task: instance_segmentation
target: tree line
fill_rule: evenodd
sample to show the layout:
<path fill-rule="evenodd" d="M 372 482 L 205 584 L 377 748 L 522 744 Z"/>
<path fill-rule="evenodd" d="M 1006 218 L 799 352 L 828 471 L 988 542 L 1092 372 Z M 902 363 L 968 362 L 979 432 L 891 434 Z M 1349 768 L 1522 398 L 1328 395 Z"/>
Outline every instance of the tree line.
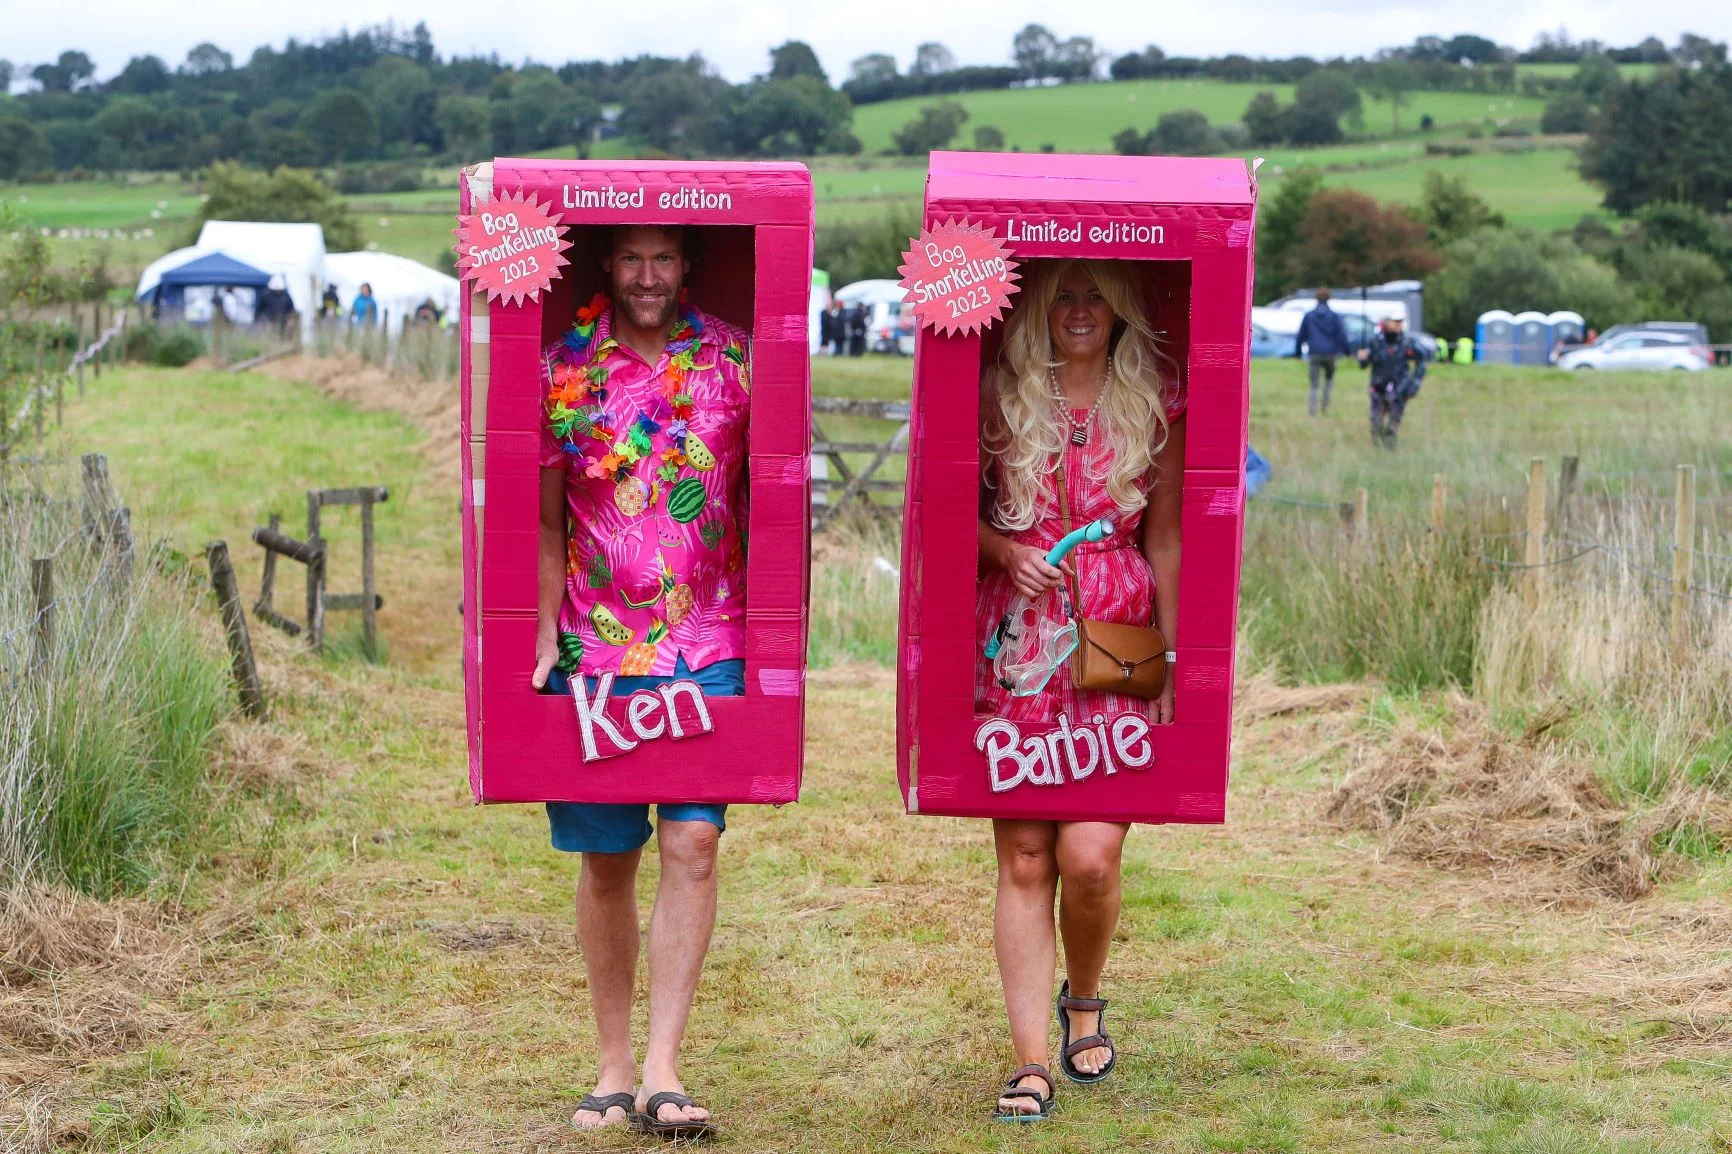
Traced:
<path fill-rule="evenodd" d="M 681 59 L 646 55 L 622 60 L 509 65 L 492 56 L 440 56 L 424 24 L 403 33 L 389 25 L 312 41 L 260 47 L 242 64 L 214 44 L 199 44 L 175 67 L 153 55 L 134 57 L 115 77 L 99 82 L 88 54 L 72 49 L 28 72 L 35 88 L 16 96 L 0 95 L 0 180 L 48 175 L 141 170 L 197 170 L 223 159 L 264 169 L 334 167 L 381 161 L 469 160 L 561 148 L 585 149 L 599 136 L 621 131 L 651 148 L 688 154 L 782 155 L 859 150 L 848 129 L 852 106 L 829 82 L 810 47 L 794 40 L 771 50 L 768 71 L 743 84 L 728 84 L 698 56 Z M 14 67 L 0 60 L 0 94 L 12 85 Z"/>
<path fill-rule="evenodd" d="M 1688 34 L 1671 50 L 1651 38 L 1624 50 L 1548 33 L 1525 55 L 1479 36 L 1424 37 L 1365 59 L 1254 59 L 1237 53 L 1214 58 L 1170 56 L 1154 45 L 1113 57 L 1089 37 L 1065 37 L 1038 23 L 1018 29 L 1001 64 L 964 65 L 940 42 L 919 44 L 906 71 L 888 53 L 865 54 L 835 86 L 808 45 L 792 40 L 770 50 L 767 71 L 740 85 L 727 82 L 699 56 L 509 65 L 494 56 L 441 56 L 424 24 L 403 31 L 390 25 L 258 49 L 243 63 L 212 43 L 198 44 L 175 66 L 150 53 L 132 58 L 115 76 L 100 81 L 89 55 L 74 49 L 26 70 L 0 59 L 0 180 L 127 170 L 198 170 L 220 159 L 259 167 L 353 167 L 339 178 L 350 192 L 418 180 L 413 161 L 460 161 L 569 147 L 581 154 L 599 138 L 620 132 L 644 148 L 680 155 L 806 155 L 860 151 L 851 123 L 853 107 L 885 99 L 1061 82 L 1162 77 L 1297 85 L 1292 103 L 1259 95 L 1238 129 L 1211 133 L 1191 119 L 1123 143 L 1124 151 L 1191 151 L 1273 143 L 1328 144 L 1357 122 L 1361 89 L 1401 107 L 1419 89 L 1521 90 L 1558 98 L 1555 131 L 1588 131 L 1594 109 L 1568 77 L 1516 75 L 1519 62 L 1569 60 L 1616 75 L 1619 62 L 1638 61 L 1695 69 L 1725 61 L 1723 47 Z M 897 150 L 914 155 L 954 136 L 967 116 L 942 105 L 935 121 L 919 113 L 896 142 Z M 16 79 L 33 85 L 17 96 L 7 94 Z M 990 126 L 978 146 L 993 148 Z"/>

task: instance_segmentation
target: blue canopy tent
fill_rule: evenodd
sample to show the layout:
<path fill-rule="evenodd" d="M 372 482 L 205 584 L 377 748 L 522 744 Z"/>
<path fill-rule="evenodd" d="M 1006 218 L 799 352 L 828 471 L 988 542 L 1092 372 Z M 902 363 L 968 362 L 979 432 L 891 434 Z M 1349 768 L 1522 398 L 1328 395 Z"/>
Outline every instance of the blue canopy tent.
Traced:
<path fill-rule="evenodd" d="M 248 289 L 255 293 L 269 285 L 271 274 L 243 263 L 220 252 L 211 252 L 161 272 L 157 283 L 139 294 L 139 299 L 157 313 L 164 311 L 182 311 L 185 306 L 186 289 L 196 287 L 216 289 L 225 286 Z"/>

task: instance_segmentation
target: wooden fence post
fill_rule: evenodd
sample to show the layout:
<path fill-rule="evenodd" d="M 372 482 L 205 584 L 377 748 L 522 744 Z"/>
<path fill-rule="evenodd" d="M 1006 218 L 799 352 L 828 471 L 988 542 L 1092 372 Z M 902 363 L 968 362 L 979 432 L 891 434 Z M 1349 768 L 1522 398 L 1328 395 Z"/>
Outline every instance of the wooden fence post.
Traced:
<path fill-rule="evenodd" d="M 1444 526 L 1447 496 L 1447 485 L 1443 473 L 1434 474 L 1430 518 L 1432 531 L 1435 536 L 1441 538 Z"/>
<path fill-rule="evenodd" d="M 364 650 L 369 661 L 377 658 L 376 636 L 377 602 L 376 598 L 373 550 L 373 501 L 365 496 L 360 503 L 362 539 L 362 605 Z"/>
<path fill-rule="evenodd" d="M 232 660 L 233 672 L 243 710 L 251 717 L 258 718 L 264 716 L 264 699 L 232 563 L 225 541 L 217 540 L 207 544 L 206 553 L 213 587 L 218 599 Z"/>
<path fill-rule="evenodd" d="M 113 553 L 116 574 L 120 583 L 124 587 L 130 583 L 133 560 L 133 542 L 130 530 L 130 509 L 126 506 L 111 511 L 108 524 L 108 541 Z"/>
<path fill-rule="evenodd" d="M 1689 642 L 1690 588 L 1693 575 L 1693 553 L 1695 510 L 1695 470 L 1693 465 L 1679 464 L 1677 468 L 1676 483 L 1671 605 L 1670 609 L 1671 637 L 1674 648 L 1680 650 Z"/>
<path fill-rule="evenodd" d="M 36 345 L 35 370 L 31 391 L 35 402 L 33 415 L 35 435 L 39 448 L 44 437 L 45 412 L 47 391 L 45 385 L 45 355 L 44 338 L 39 328 Z"/>
<path fill-rule="evenodd" d="M 1545 503 L 1545 483 L 1544 458 L 1530 459 L 1529 481 L 1527 499 L 1524 563 L 1527 567 L 1524 588 L 1525 601 L 1529 609 L 1537 608 L 1543 595 L 1545 569 L 1541 568 L 1544 558 Z"/>
<path fill-rule="evenodd" d="M 306 623 L 309 644 L 315 652 L 322 652 L 324 624 L 324 597 L 325 567 L 324 544 L 321 537 L 321 505 L 317 490 L 310 490 L 307 495 L 308 525 L 306 544 L 319 552 L 316 558 L 307 562 Z"/>
<path fill-rule="evenodd" d="M 1567 456 L 1562 459 L 1560 468 L 1559 485 L 1551 525 L 1561 531 L 1567 520 L 1569 504 L 1574 494 L 1578 478 L 1579 460 L 1578 456 Z"/>
<path fill-rule="evenodd" d="M 117 502 L 108 474 L 106 455 L 98 453 L 91 453 L 81 456 L 83 523 L 86 535 L 92 544 L 100 544 L 110 529 L 110 511 Z"/>
<path fill-rule="evenodd" d="M 1360 539 L 1366 538 L 1369 534 L 1368 497 L 1368 488 L 1360 487 L 1355 490 L 1353 528 L 1355 536 Z"/>
<path fill-rule="evenodd" d="M 32 559 L 31 578 L 36 610 L 35 629 L 35 657 L 38 666 L 45 666 L 51 659 L 54 640 L 54 620 L 53 557 L 40 557 Z"/>

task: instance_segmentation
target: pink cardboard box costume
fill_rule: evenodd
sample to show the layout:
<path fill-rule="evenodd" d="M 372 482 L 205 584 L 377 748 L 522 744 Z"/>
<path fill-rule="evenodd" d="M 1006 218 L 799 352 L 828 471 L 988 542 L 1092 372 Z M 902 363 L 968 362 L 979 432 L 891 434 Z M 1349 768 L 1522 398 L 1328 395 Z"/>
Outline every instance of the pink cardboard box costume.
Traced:
<path fill-rule="evenodd" d="M 463 213 L 496 195 L 523 192 L 550 207 L 572 245 L 552 289 L 518 305 L 468 294 L 462 308 L 461 400 L 462 526 L 465 584 L 465 676 L 471 788 L 478 801 L 787 803 L 797 799 L 802 770 L 809 541 L 810 380 L 807 340 L 814 206 L 810 174 L 799 164 L 500 159 L 464 172 L 460 194 Z M 577 306 L 608 287 L 599 264 L 607 227 L 634 224 L 681 225 L 695 247 L 687 288 L 689 303 L 751 335 L 745 697 L 696 699 L 694 694 L 616 695 L 584 726 L 574 698 L 539 694 L 530 685 L 535 658 L 543 349 L 570 328 Z M 586 760 L 585 732 L 605 748 L 609 726 L 636 742 L 630 751 Z"/>
<path fill-rule="evenodd" d="M 931 155 L 924 214 L 927 228 L 952 218 L 986 226 L 1006 241 L 1015 261 L 1080 257 L 1136 262 L 1152 324 L 1181 369 L 1187 406 L 1181 530 L 1182 556 L 1177 620 L 1174 724 L 1123 729 L 1074 718 L 1066 727 L 976 742 L 991 716 L 975 710 L 977 557 L 980 379 L 998 355 L 1003 324 L 972 336 L 918 333 L 905 516 L 899 643 L 898 777 L 909 813 L 1037 819 L 1212 823 L 1224 821 L 1243 521 L 1255 185 L 1243 161 L 1214 159 L 939 152 Z M 1031 749 L 1037 738 L 1055 772 L 1018 775 L 1016 762 L 988 756 L 992 748 Z M 1085 756 L 1110 745 L 1126 756 L 1097 760 Z M 1074 772 L 1079 748 L 1092 772 Z"/>

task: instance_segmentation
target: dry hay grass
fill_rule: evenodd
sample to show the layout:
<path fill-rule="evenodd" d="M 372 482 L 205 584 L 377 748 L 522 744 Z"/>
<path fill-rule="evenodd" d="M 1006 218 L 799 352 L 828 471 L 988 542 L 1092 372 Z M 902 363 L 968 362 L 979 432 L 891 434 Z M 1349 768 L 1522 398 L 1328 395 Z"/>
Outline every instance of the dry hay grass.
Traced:
<path fill-rule="evenodd" d="M 1355 709 L 1364 703 L 1370 692 L 1366 685 L 1353 683 L 1290 686 L 1280 684 L 1274 670 L 1264 669 L 1248 677 L 1240 678 L 1236 687 L 1234 701 L 1234 720 L 1236 725 L 1245 725 L 1271 717 L 1282 717 L 1304 713 L 1329 713 Z"/>
<path fill-rule="evenodd" d="M 267 725 L 230 719 L 219 728 L 214 773 L 257 793 L 285 789 L 294 791 L 301 785 L 324 775 L 328 768 L 325 762 L 314 754 L 300 735 Z"/>
<path fill-rule="evenodd" d="M 1514 891 L 1551 903 L 1604 898 L 1629 900 L 1650 894 L 1667 861 L 1655 845 L 1660 836 L 1687 824 L 1724 825 L 1726 809 L 1705 790 L 1679 790 L 1644 810 L 1629 809 L 1615 802 L 1592 771 L 1547 741 L 1544 734 L 1559 719 L 1546 717 L 1515 739 L 1490 726 L 1483 708 L 1460 696 L 1449 698 L 1443 726 L 1433 729 L 1403 720 L 1384 743 L 1359 748 L 1356 766 L 1327 800 L 1326 817 L 1341 827 L 1387 831 L 1392 851 L 1448 869 L 1490 871 Z"/>
<path fill-rule="evenodd" d="M 457 380 L 427 381 L 404 375 L 394 375 L 379 366 L 366 364 L 357 354 L 343 354 L 321 357 L 298 353 L 261 364 L 251 371 L 282 379 L 312 384 L 328 396 L 366 411 L 387 411 L 401 414 L 426 433 L 428 439 L 420 448 L 432 478 L 454 482 L 460 465 L 455 443 L 459 422 L 459 396 Z"/>
<path fill-rule="evenodd" d="M 161 1001 L 185 980 L 190 940 L 168 929 L 165 910 L 137 899 L 100 902 L 61 890 L 22 888 L 0 891 L 0 1085 L 27 1085 L 44 1078 L 57 1064 L 121 1050 L 167 1029 L 175 1020 L 175 1013 Z"/>

